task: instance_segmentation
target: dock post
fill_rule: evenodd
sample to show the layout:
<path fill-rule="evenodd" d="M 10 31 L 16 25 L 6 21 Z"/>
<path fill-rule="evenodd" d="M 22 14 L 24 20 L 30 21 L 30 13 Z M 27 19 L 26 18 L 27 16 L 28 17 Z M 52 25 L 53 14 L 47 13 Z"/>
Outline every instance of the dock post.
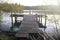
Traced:
<path fill-rule="evenodd" d="M 12 20 L 11 25 L 12 25 L 11 30 L 14 30 L 12 29 L 13 27 L 13 22 L 12 11 L 11 14 L 11 22 Z"/>
<path fill-rule="evenodd" d="M 45 12 L 45 26 L 46 28 L 46 22 L 47 18 L 46 20 L 47 17 Z M 45 28 L 44 29 L 45 32 Z"/>
<path fill-rule="evenodd" d="M 39 14 L 39 24 L 40 22 L 40 12 Z"/>
<path fill-rule="evenodd" d="M 41 24 L 42 22 L 42 12 L 41 14 Z"/>
<path fill-rule="evenodd" d="M 37 20 L 37 13 L 36 15 L 36 22 Z"/>

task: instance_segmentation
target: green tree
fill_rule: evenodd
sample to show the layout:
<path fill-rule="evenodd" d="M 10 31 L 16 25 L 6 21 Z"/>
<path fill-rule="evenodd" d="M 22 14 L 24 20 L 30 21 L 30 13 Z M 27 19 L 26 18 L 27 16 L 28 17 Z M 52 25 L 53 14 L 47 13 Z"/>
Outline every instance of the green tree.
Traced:
<path fill-rule="evenodd" d="M 0 24 L 2 21 L 2 12 L 1 14 L 2 6 L 0 2 Z"/>
<path fill-rule="evenodd" d="M 7 2 L 5 3 L 0 3 L 0 11 L 1 9 L 0 14 L 0 22 L 1 20 L 2 16 L 1 18 L 2 14 L 1 16 L 1 11 L 7 12 L 11 12 L 11 16 L 12 24 L 13 27 L 13 23 L 12 12 L 15 13 L 22 13 L 23 11 L 23 6 L 19 4 L 19 6 L 16 2 L 16 4 L 8 4 Z"/>

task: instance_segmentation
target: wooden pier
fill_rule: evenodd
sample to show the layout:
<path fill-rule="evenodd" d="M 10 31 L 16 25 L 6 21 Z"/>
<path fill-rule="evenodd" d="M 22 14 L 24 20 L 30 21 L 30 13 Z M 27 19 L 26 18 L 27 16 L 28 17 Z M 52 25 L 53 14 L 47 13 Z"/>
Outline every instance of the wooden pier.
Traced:
<path fill-rule="evenodd" d="M 20 30 L 17 32 L 16 37 L 29 37 L 29 33 L 38 33 L 39 29 L 39 27 L 36 20 L 36 16 L 34 15 L 24 15 L 23 20 L 20 26 Z"/>
<path fill-rule="evenodd" d="M 43 39 L 45 38 L 41 35 L 38 33 L 42 33 L 44 32 L 38 28 L 47 28 L 45 27 L 47 26 L 44 27 L 42 24 L 42 22 L 41 24 L 39 20 L 38 22 L 38 18 L 46 17 L 43 15 L 34 15 L 30 14 L 28 15 L 18 14 L 14 14 L 13 13 L 12 18 L 15 17 L 15 25 L 18 25 L 16 24 L 18 20 L 16 19 L 19 17 L 23 17 L 23 19 L 19 25 L 20 25 L 19 28 L 19 29 L 16 34 L 16 35 L 14 36 L 18 38 L 15 40 L 20 39 L 24 39 L 33 40 L 37 40 L 38 38 Z M 18 23 L 19 23 L 19 22 L 18 21 Z M 43 35 L 44 35 L 45 34 L 43 34 Z M 39 37 L 39 35 L 40 35 L 40 36 Z"/>

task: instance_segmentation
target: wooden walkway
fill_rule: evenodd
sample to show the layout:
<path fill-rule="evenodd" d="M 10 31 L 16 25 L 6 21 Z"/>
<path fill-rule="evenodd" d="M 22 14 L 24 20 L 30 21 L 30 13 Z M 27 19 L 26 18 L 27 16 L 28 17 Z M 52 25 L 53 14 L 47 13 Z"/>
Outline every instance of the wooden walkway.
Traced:
<path fill-rule="evenodd" d="M 29 33 L 37 33 L 39 31 L 39 27 L 37 22 L 36 21 L 36 15 L 24 15 L 23 21 L 22 22 L 20 26 L 20 30 L 17 32 L 16 37 L 28 37 L 29 35 Z"/>

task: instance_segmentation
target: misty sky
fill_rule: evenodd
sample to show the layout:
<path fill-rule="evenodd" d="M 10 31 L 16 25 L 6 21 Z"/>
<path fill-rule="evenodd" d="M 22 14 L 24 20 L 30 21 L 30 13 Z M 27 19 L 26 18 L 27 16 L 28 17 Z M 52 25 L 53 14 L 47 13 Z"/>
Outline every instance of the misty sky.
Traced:
<path fill-rule="evenodd" d="M 57 0 L 5 0 L 9 3 L 16 3 L 21 4 L 26 6 L 30 6 L 41 5 L 58 5 Z"/>

